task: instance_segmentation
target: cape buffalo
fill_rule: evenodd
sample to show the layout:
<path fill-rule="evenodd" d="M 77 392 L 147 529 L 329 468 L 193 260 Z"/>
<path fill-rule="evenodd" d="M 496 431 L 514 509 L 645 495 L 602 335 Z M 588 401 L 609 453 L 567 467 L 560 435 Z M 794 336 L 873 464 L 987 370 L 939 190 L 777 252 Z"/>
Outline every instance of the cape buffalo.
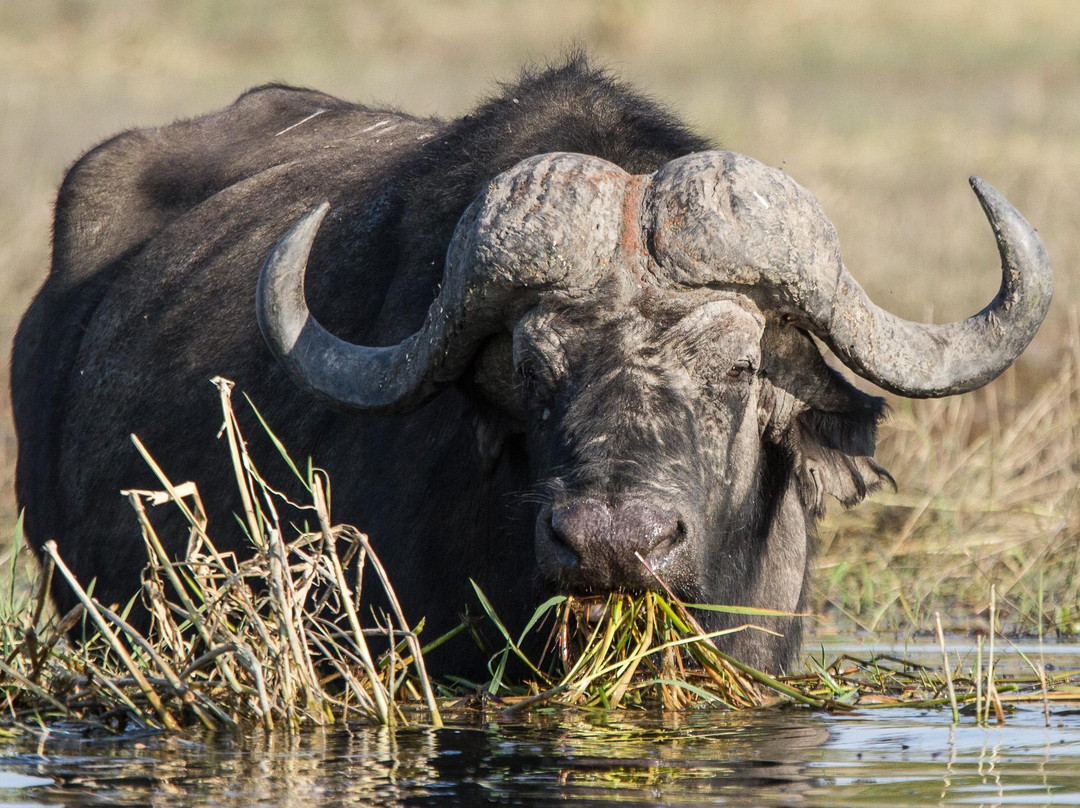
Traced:
<path fill-rule="evenodd" d="M 242 549 L 228 455 L 213 445 L 221 423 L 211 376 L 235 379 L 295 455 L 312 457 L 332 480 L 334 517 L 369 532 L 412 620 L 427 615 L 429 637 L 454 622 L 475 578 L 507 622 L 520 624 L 547 592 L 635 591 L 654 586 L 637 553 L 684 599 L 800 611 L 805 603 L 814 526 L 829 495 L 850 506 L 892 478 L 872 457 L 884 401 L 856 389 L 825 363 L 814 336 L 860 377 L 904 397 L 946 396 L 976 389 L 1007 369 L 1033 337 L 1050 304 L 1052 271 L 1037 233 L 1005 199 L 980 179 L 971 180 L 997 238 L 1003 270 L 1000 292 L 983 311 L 961 322 L 933 326 L 904 321 L 874 306 L 841 262 L 836 234 L 813 196 L 781 171 L 712 146 L 658 106 L 579 57 L 529 73 L 466 116 L 447 122 L 349 103 L 315 91 L 275 85 L 252 89 L 222 111 L 164 127 L 125 132 L 92 149 L 70 169 L 57 195 L 52 270 L 25 316 L 13 347 L 12 388 L 19 447 L 17 494 L 33 544 L 54 538 L 69 566 L 105 601 L 124 601 L 137 590 L 145 552 L 122 488 L 157 486 L 127 438 L 136 432 L 173 478 L 200 484 L 215 538 L 227 548 Z M 751 664 L 777 671 L 789 666 L 801 640 L 796 618 L 762 619 L 777 635 L 744 631 L 728 637 L 726 648 Z M 442 668 L 465 666 L 475 650 L 465 641 L 442 650 Z M 256 462 L 273 467 L 274 449 L 253 443 Z M 54 593 L 62 610 L 74 602 L 61 584 Z M 180 552 L 185 533 L 174 532 L 170 551 Z"/>

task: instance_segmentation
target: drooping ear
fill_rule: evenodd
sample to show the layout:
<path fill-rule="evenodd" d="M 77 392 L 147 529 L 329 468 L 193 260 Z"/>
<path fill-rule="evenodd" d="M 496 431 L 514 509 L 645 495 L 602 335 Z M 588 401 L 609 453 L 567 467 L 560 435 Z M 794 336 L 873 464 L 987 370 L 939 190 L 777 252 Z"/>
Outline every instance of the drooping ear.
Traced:
<path fill-rule="evenodd" d="M 845 506 L 850 507 L 887 482 L 895 488 L 895 480 L 873 457 L 877 423 L 884 416 L 884 401 L 851 388 L 853 398 L 863 398 L 873 402 L 872 412 L 859 411 L 860 407 L 844 412 L 809 409 L 796 417 L 792 437 L 803 502 L 818 516 L 824 512 L 824 493 L 830 493 Z M 840 384 L 849 384 L 830 369 Z"/>
<path fill-rule="evenodd" d="M 827 365 L 810 336 L 800 329 L 770 320 L 762 339 L 762 388 L 760 418 L 763 437 L 787 449 L 791 456 L 803 503 L 818 517 L 824 512 L 826 492 L 846 506 L 852 506 L 886 483 L 895 486 L 892 476 L 874 460 L 877 426 L 887 410 L 884 399 L 863 393 Z"/>

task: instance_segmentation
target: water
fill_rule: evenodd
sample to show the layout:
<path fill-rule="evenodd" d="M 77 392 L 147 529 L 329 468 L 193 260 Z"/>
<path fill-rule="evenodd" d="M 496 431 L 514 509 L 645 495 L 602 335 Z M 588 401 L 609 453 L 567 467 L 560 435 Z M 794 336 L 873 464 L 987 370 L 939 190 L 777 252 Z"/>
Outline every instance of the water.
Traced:
<path fill-rule="evenodd" d="M 462 719 L 456 728 L 387 730 L 356 726 L 285 736 L 132 735 L 122 740 L 83 739 L 61 726 L 39 743 L 18 740 L 0 746 L 0 805 L 302 806 L 359 805 L 710 805 L 767 806 L 1080 805 L 1080 706 L 1055 706 L 1047 728 L 1040 705 L 1011 711 L 1004 726 L 977 727 L 970 715 L 951 727 L 949 710 L 894 709 L 831 715 L 794 708 L 734 714 L 706 709 L 680 713 L 590 713 L 550 710 L 510 721 L 493 713 Z"/>

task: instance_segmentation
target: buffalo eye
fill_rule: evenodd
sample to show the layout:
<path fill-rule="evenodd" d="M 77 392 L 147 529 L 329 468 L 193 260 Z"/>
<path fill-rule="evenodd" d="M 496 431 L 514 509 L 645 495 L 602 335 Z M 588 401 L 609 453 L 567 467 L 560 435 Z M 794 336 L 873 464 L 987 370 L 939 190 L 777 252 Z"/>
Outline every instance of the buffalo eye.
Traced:
<path fill-rule="evenodd" d="M 741 379 L 752 374 L 754 370 L 753 364 L 747 358 L 736 362 L 729 368 L 726 374 L 730 379 L 736 380 Z"/>
<path fill-rule="evenodd" d="M 526 409 L 536 408 L 533 411 L 538 413 L 541 421 L 546 422 L 550 419 L 552 411 L 554 386 L 547 365 L 537 364 L 534 360 L 526 359 L 515 368 L 515 372 Z"/>

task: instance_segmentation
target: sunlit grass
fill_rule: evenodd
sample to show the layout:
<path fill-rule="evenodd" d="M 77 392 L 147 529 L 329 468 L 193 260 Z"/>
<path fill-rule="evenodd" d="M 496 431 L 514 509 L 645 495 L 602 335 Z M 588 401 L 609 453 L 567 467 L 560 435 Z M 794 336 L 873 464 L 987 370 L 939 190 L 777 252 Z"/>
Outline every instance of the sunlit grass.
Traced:
<path fill-rule="evenodd" d="M 511 657 L 515 657 L 527 667 L 526 681 L 531 692 L 514 704 L 514 710 L 542 703 L 607 708 L 659 706 L 668 709 L 680 709 L 704 703 L 734 709 L 757 707 L 776 702 L 781 695 L 820 708 L 822 701 L 806 697 L 767 674 L 742 663 L 715 647 L 714 639 L 738 631 L 762 630 L 753 625 L 752 616 L 777 613 L 759 609 L 699 606 L 695 609 L 717 608 L 747 616 L 749 622 L 744 626 L 712 632 L 705 630 L 688 607 L 669 594 L 650 592 L 635 596 L 620 594 L 589 598 L 556 597 L 541 605 L 516 641 L 499 620 L 482 592 L 476 589 L 484 611 L 508 643 L 491 661 L 492 680 L 485 687 L 495 695 L 505 687 L 512 695 L 517 688 L 504 682 L 504 672 Z M 531 633 L 547 632 L 543 650 L 535 661 L 522 648 Z"/>
<path fill-rule="evenodd" d="M 952 399 L 914 403 L 898 400 L 884 427 L 878 456 L 898 481 L 898 490 L 879 492 L 855 509 L 840 515 L 834 510 L 823 526 L 815 612 L 829 612 L 844 630 L 856 628 L 871 632 L 930 631 L 932 614 L 939 610 L 952 631 L 986 631 L 990 586 L 997 586 L 1004 624 L 1010 633 L 1071 637 L 1080 631 L 1080 491 L 1077 486 L 1080 458 L 1080 333 L 1074 331 L 1070 350 L 1058 370 L 1029 389 L 1019 389 L 1016 375 L 978 393 Z"/>
<path fill-rule="evenodd" d="M 756 630 L 754 616 L 769 613 L 762 610 L 719 607 L 724 611 L 746 615 L 746 625 L 718 632 L 705 631 L 693 614 L 709 607 L 685 605 L 669 595 L 651 592 L 636 596 L 616 594 L 600 598 L 559 597 L 542 604 L 520 636 L 514 640 L 478 590 L 484 610 L 506 638 L 506 647 L 491 660 L 492 678 L 484 691 L 499 697 L 507 714 L 551 704 L 565 708 L 686 710 L 705 707 L 743 709 L 795 705 L 837 711 L 859 708 L 914 707 L 954 707 L 954 720 L 960 720 L 959 705 L 979 723 L 1006 722 L 1006 707 L 1013 702 L 1042 702 L 1049 713 L 1050 703 L 1080 701 L 1080 670 L 1046 672 L 1040 661 L 1021 656 L 1030 674 L 1001 677 L 998 672 L 1006 637 L 1000 640 L 997 660 L 992 639 L 984 656 L 981 638 L 976 656 L 964 662 L 944 655 L 940 667 L 921 664 L 893 655 L 840 655 L 831 661 L 811 654 L 805 658 L 805 673 L 778 677 L 755 669 L 720 651 L 713 642 L 721 635 L 736 631 Z M 508 683 L 502 679 L 508 660 L 515 657 L 529 669 L 520 682 Z M 543 652 L 534 659 L 523 649 L 531 634 L 546 635 Z"/>
<path fill-rule="evenodd" d="M 78 720 L 104 729 L 125 730 L 132 725 L 173 729 L 192 722 L 211 728 L 257 723 L 269 729 L 364 719 L 390 725 L 409 723 L 402 706 L 413 704 L 424 711 L 424 723 L 441 726 L 439 708 L 425 670 L 417 634 L 404 618 L 392 586 L 365 535 L 350 526 L 331 526 L 326 490 L 320 473 L 313 470 L 305 480 L 311 504 L 302 505 L 318 528 L 289 540 L 295 531 L 277 516 L 287 501 L 260 476 L 246 450 L 232 406 L 230 382 L 218 379 L 228 447 L 234 465 L 240 509 L 252 548 L 248 558 L 218 551 L 211 537 L 196 484 L 173 484 L 134 435 L 133 440 L 163 487 L 160 491 L 126 491 L 146 543 L 148 562 L 140 595 L 153 620 L 149 632 L 136 631 L 127 617 L 132 604 L 119 609 L 94 599 L 92 586 L 73 578 L 53 542 L 47 543 L 45 569 L 32 597 L 12 586 L 0 617 L 0 640 L 6 663 L 0 671 L 11 719 Z M 147 512 L 154 507 L 178 508 L 188 523 L 187 552 L 181 561 L 168 556 Z M 76 593 L 80 605 L 58 620 L 43 608 L 49 582 L 58 577 Z M 389 612 L 363 612 L 359 601 L 366 568 L 389 604 Z"/>

